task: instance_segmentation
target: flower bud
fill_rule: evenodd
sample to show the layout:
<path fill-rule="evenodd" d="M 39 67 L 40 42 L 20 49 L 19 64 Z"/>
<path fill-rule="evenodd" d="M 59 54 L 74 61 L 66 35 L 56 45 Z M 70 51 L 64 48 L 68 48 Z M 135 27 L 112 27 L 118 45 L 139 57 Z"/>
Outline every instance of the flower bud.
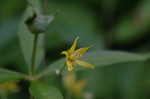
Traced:
<path fill-rule="evenodd" d="M 53 21 L 54 17 L 55 16 L 49 16 L 39 15 L 35 13 L 34 12 L 33 16 L 32 16 L 28 18 L 27 19 L 25 22 L 25 23 L 30 31 L 31 32 L 34 34 L 37 34 L 42 33 L 46 31 L 49 24 Z"/>

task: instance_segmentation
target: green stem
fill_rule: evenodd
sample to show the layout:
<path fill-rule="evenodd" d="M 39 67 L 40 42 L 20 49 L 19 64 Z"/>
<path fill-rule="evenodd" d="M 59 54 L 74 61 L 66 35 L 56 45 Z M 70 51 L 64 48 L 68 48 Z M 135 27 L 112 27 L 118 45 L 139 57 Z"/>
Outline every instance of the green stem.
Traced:
<path fill-rule="evenodd" d="M 31 65 L 30 74 L 33 75 L 35 70 L 35 66 L 36 56 L 37 46 L 38 38 L 38 34 L 36 34 L 34 35 L 33 48 L 32 52 Z"/>
<path fill-rule="evenodd" d="M 39 74 L 34 78 L 39 79 L 44 76 L 52 72 L 55 73 L 54 71 L 48 69 L 43 72 Z"/>
<path fill-rule="evenodd" d="M 56 72 L 49 69 L 46 69 L 46 70 L 42 72 L 38 75 L 37 74 L 36 79 L 39 79 L 44 76 L 50 73 L 54 72 Z M 61 74 L 65 68 L 66 64 L 64 64 L 63 67 L 60 68 L 60 73 L 58 74 Z"/>

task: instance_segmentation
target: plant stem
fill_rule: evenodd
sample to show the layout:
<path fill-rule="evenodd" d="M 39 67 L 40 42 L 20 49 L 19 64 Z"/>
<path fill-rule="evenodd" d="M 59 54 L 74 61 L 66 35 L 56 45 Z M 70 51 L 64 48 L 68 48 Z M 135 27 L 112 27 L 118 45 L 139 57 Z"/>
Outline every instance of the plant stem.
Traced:
<path fill-rule="evenodd" d="M 50 69 L 46 69 L 46 70 L 42 72 L 38 75 L 37 74 L 36 79 L 39 79 L 44 76 L 50 73 L 54 73 L 56 72 Z M 60 70 L 59 74 L 61 74 L 65 68 L 66 64 L 64 64 L 63 67 L 60 68 Z"/>
<path fill-rule="evenodd" d="M 33 48 L 32 52 L 31 65 L 31 69 L 30 74 L 33 75 L 34 74 L 35 66 L 36 56 L 37 46 L 38 38 L 38 34 L 36 34 L 34 35 Z"/>

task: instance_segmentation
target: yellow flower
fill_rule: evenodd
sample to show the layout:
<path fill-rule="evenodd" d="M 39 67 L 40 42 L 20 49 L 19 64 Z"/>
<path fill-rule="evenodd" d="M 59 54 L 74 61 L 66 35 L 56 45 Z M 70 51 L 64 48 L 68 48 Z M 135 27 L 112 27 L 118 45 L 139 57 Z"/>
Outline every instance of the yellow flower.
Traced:
<path fill-rule="evenodd" d="M 74 40 L 74 41 L 70 49 L 66 51 L 63 51 L 62 54 L 64 54 L 66 57 L 66 62 L 68 69 L 68 71 L 72 71 L 73 69 L 73 64 L 77 64 L 82 66 L 88 68 L 94 69 L 94 66 L 93 65 L 83 61 L 79 60 L 81 57 L 90 47 L 81 48 L 76 50 L 74 49 L 76 49 L 78 37 Z"/>
<path fill-rule="evenodd" d="M 85 80 L 76 80 L 76 76 L 75 73 L 71 72 L 68 72 L 67 74 L 66 72 L 63 78 L 64 85 L 66 89 L 74 95 L 77 96 L 81 96 L 82 94 L 83 89 L 85 86 Z"/>

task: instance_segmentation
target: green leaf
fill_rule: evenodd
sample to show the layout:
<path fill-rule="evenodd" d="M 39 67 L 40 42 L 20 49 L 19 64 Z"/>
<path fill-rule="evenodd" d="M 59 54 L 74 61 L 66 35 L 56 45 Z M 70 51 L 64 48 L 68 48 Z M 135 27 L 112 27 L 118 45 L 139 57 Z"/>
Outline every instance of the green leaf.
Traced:
<path fill-rule="evenodd" d="M 20 80 L 24 78 L 25 76 L 23 74 L 12 71 L 7 70 L 3 69 L 0 69 L 0 83 L 12 81 Z"/>
<path fill-rule="evenodd" d="M 28 7 L 22 20 L 21 21 L 20 25 L 19 26 L 19 30 L 18 34 L 20 41 L 21 46 L 25 60 L 28 66 L 32 65 L 31 64 L 31 58 L 33 46 L 34 35 L 30 32 L 24 22 L 25 22 L 25 20 L 33 15 L 33 8 L 29 7 Z M 37 46 L 36 61 L 35 60 L 36 64 L 34 65 L 39 66 L 44 56 L 44 44 L 43 46 L 44 40 L 44 34 L 40 34 L 38 40 Z M 35 7 L 38 13 L 39 11 L 40 13 L 40 5 L 39 0 L 34 0 L 36 5 L 35 6 Z"/>
<path fill-rule="evenodd" d="M 132 53 L 117 51 L 92 51 L 94 52 L 90 52 L 86 54 L 86 55 L 81 58 L 81 60 L 88 62 L 92 64 L 97 68 L 100 67 L 109 66 L 113 64 L 123 63 L 134 62 L 141 62 L 145 61 L 150 58 L 150 54 L 143 55 Z M 59 70 L 60 72 L 65 63 L 65 58 L 62 58 L 51 64 L 44 70 L 39 74 L 40 76 L 41 77 L 51 73 L 59 73 Z M 80 66 L 77 66 L 75 63 L 76 70 L 80 70 L 85 69 Z"/>
<path fill-rule="evenodd" d="M 54 87 L 41 82 L 35 81 L 31 83 L 30 90 L 31 95 L 36 99 L 63 99 L 63 97 L 59 90 L 58 89 Z"/>
<path fill-rule="evenodd" d="M 17 60 L 18 57 L 16 57 L 20 55 L 18 55 L 20 52 L 19 48 L 18 44 L 19 46 L 17 39 L 16 39 L 17 37 L 16 32 L 17 28 L 18 20 L 14 20 L 14 17 L 13 20 L 5 22 L 3 25 L 0 25 L 0 35 L 1 33 L 0 40 L 0 64 L 1 68 L 3 65 L 4 67 L 6 63 L 7 65 L 11 60 L 11 62 Z M 20 56 L 19 58 L 21 58 Z M 19 50 L 16 50 L 17 49 Z"/>
<path fill-rule="evenodd" d="M 0 42 L 0 67 L 4 67 L 5 66 L 9 63 L 11 63 L 12 64 L 14 68 L 18 68 L 19 70 L 22 69 L 21 71 L 26 72 L 27 70 L 27 68 L 23 65 L 25 65 L 24 63 L 24 59 L 22 54 L 21 51 L 18 40 L 17 35 L 17 29 L 19 20 L 14 17 L 11 20 L 6 22 L 5 24 L 1 25 L 0 26 L 0 35 L 1 33 Z"/>
<path fill-rule="evenodd" d="M 92 52 L 88 53 L 84 58 L 83 56 L 83 60 L 87 61 L 91 63 L 97 67 L 110 65 L 120 63 L 135 62 L 144 61 L 148 59 L 150 55 L 146 55 L 131 53 L 127 52 L 115 51 L 98 51 L 100 52 L 94 51 L 96 52 Z"/>
<path fill-rule="evenodd" d="M 90 52 L 86 54 L 86 55 L 81 58 L 81 60 L 88 62 L 92 64 L 97 68 L 99 67 L 108 66 L 114 64 L 123 63 L 134 62 L 138 62 L 147 60 L 150 56 L 149 54 L 145 55 L 136 54 L 132 53 L 117 51 L 93 51 L 95 52 Z M 63 59 L 61 59 L 57 61 L 52 64 L 50 64 L 48 68 L 50 69 L 48 70 L 60 70 L 65 62 L 65 61 L 64 57 Z M 79 68 L 76 70 L 81 70 L 79 69 L 83 67 L 79 66 L 76 66 L 75 64 L 76 68 Z"/>

